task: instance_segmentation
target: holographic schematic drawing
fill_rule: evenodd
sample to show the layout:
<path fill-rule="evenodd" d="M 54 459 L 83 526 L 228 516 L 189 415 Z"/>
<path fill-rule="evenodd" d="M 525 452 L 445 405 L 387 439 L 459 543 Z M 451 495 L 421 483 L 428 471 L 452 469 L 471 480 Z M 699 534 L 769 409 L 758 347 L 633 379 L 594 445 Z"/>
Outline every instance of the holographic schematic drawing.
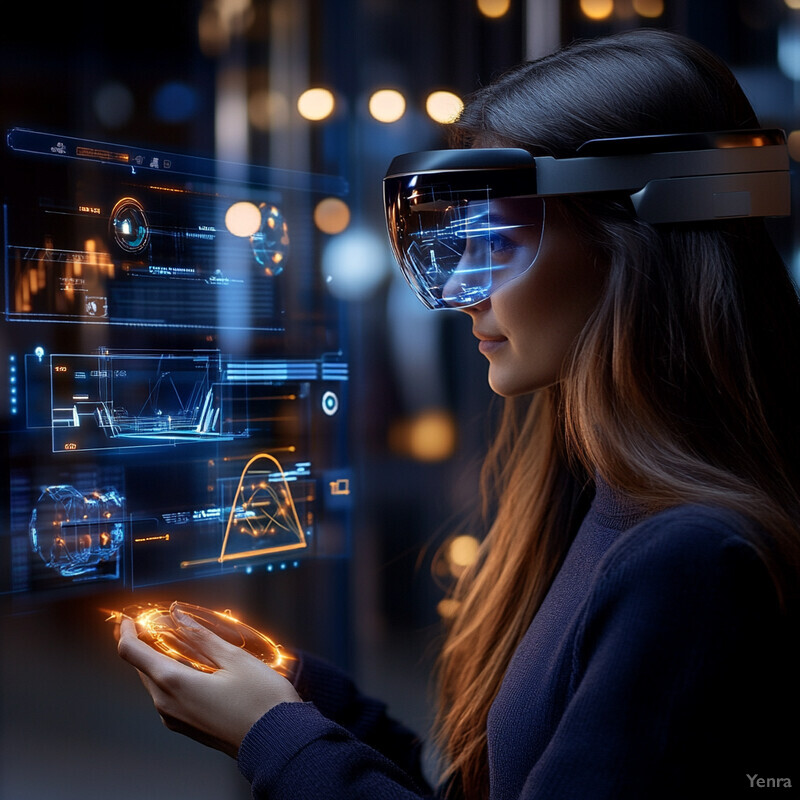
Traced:
<path fill-rule="evenodd" d="M 64 577 L 74 578 L 96 572 L 101 565 L 107 564 L 115 559 L 124 539 L 124 498 L 112 487 L 85 495 L 70 485 L 52 485 L 43 490 L 31 514 L 29 529 L 31 547 L 48 566 Z"/>
<path fill-rule="evenodd" d="M 220 438 L 220 400 L 215 391 L 219 376 L 219 353 L 194 354 L 190 356 L 170 354 L 150 355 L 120 352 L 94 354 L 54 354 L 50 356 L 52 410 L 51 421 L 54 452 L 72 450 L 111 449 L 121 447 L 140 447 Z"/>

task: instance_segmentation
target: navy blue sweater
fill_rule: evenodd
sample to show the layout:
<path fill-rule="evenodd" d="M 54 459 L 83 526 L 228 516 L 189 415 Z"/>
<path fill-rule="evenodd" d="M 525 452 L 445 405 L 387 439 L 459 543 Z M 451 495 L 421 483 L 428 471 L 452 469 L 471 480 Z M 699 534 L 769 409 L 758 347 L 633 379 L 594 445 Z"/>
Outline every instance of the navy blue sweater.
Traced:
<path fill-rule="evenodd" d="M 491 800 L 641 800 L 752 797 L 757 788 L 769 788 L 774 797 L 789 796 L 800 787 L 796 636 L 795 624 L 779 612 L 773 588 L 761 560 L 743 535 L 747 522 L 730 511 L 687 505 L 645 518 L 601 483 L 591 507 L 544 602 L 513 657 L 489 715 L 487 728 Z M 361 695 L 348 678 L 318 659 L 303 655 L 296 685 L 305 702 L 281 704 L 263 716 L 246 735 L 239 752 L 239 769 L 251 783 L 254 799 L 375 800 L 434 796 L 419 769 L 420 740 L 388 716 L 384 704 Z"/>

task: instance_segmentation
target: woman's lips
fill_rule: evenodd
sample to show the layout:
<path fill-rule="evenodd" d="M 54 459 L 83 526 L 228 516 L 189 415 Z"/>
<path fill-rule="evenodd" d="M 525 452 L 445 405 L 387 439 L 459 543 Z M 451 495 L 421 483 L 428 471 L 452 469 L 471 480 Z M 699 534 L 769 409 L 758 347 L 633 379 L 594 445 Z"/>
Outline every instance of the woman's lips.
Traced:
<path fill-rule="evenodd" d="M 482 354 L 487 355 L 492 353 L 499 349 L 502 345 L 508 341 L 506 337 L 498 336 L 486 336 L 475 333 L 476 337 L 480 340 L 478 349 Z"/>

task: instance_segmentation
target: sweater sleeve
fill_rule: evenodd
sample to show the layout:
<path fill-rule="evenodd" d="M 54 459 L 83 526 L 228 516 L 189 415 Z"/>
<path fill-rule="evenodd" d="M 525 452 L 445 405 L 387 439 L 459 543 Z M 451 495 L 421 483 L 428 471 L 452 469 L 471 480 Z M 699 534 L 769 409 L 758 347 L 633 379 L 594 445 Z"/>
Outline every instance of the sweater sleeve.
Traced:
<path fill-rule="evenodd" d="M 311 654 L 301 652 L 294 686 L 303 699 L 312 702 L 324 716 L 337 723 L 359 740 L 379 751 L 411 776 L 415 783 L 423 788 L 427 786 L 421 767 L 423 741 L 412 731 L 389 715 L 387 705 L 381 701 L 361 693 L 349 676 L 330 663 Z"/>
<path fill-rule="evenodd" d="M 757 777 L 798 779 L 791 732 L 797 717 L 797 696 L 788 666 L 789 638 L 766 569 L 752 546 L 735 531 L 744 521 L 727 512 L 690 507 L 677 513 L 665 512 L 640 525 L 607 553 L 599 577 L 584 605 L 573 651 L 572 679 L 565 710 L 550 742 L 529 774 L 522 793 L 523 800 L 625 800 L 751 796 Z"/>
<path fill-rule="evenodd" d="M 324 716 L 313 703 L 282 703 L 269 711 L 248 732 L 239 750 L 238 763 L 240 771 L 251 784 L 253 800 L 296 800 L 300 798 L 324 798 L 328 800 L 411 800 L 426 796 L 409 775 L 382 754 L 357 739 L 343 727 Z"/>
<path fill-rule="evenodd" d="M 354 683 L 336 667 L 307 653 L 300 653 L 294 683 L 298 692 L 306 702 L 282 704 L 264 715 L 247 734 L 240 748 L 238 762 L 240 771 L 251 782 L 254 799 L 291 798 L 416 798 L 429 795 L 430 791 L 422 772 L 420 762 L 422 743 L 411 731 L 388 715 L 386 705 L 359 692 Z"/>

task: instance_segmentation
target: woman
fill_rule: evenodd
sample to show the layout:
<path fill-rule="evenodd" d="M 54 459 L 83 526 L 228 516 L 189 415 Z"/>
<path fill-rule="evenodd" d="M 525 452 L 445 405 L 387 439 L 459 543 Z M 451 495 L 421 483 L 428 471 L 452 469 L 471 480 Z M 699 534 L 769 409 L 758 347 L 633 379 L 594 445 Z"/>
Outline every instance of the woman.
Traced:
<path fill-rule="evenodd" d="M 439 297 L 471 317 L 494 391 L 509 400 L 483 472 L 483 487 L 492 518 L 477 564 L 460 579 L 452 594 L 458 605 L 441 654 L 439 742 L 448 763 L 437 795 L 473 799 L 732 797 L 766 786 L 796 785 L 796 735 L 784 723 L 797 723 L 795 647 L 800 556 L 799 380 L 800 314 L 796 292 L 759 219 L 653 225 L 637 217 L 623 192 L 547 198 L 527 224 L 517 219 L 507 226 L 531 252 L 530 265 L 481 293 L 455 271 Z M 138 668 L 167 724 L 237 756 L 255 797 L 384 798 L 421 796 L 429 791 L 418 769 L 417 741 L 334 670 L 304 655 L 293 685 L 248 655 L 185 622 L 193 644 L 222 667 L 210 676 L 168 660 L 137 639 L 132 622 L 122 621 L 119 653 Z M 758 128 L 752 109 L 726 66 L 693 42 L 665 32 L 635 31 L 575 45 L 517 68 L 474 95 L 455 127 L 459 147 L 523 148 L 535 155 L 570 156 L 591 139 Z M 497 239 L 498 259 L 512 249 Z"/>

